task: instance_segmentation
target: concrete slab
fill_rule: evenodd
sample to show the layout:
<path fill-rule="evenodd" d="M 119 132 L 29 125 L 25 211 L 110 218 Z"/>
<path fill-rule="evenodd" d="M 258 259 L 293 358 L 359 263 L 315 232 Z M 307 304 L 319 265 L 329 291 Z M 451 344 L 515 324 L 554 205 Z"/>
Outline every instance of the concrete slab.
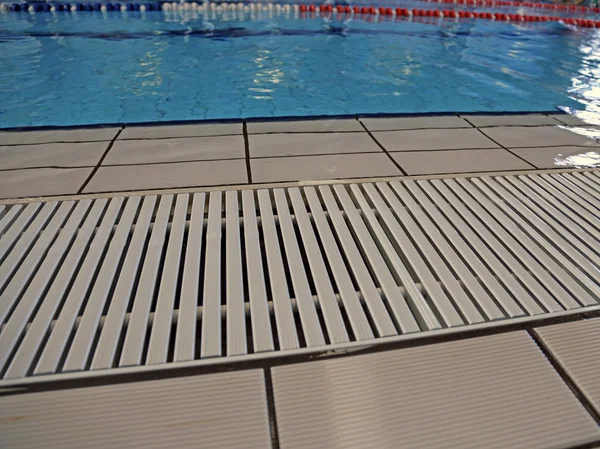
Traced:
<path fill-rule="evenodd" d="M 162 189 L 182 187 L 239 184 L 248 183 L 245 160 L 230 160 L 226 161 L 214 161 L 186 162 L 166 164 L 136 165 L 101 167 L 84 190 L 85 193 L 151 189 Z"/>
<path fill-rule="evenodd" d="M 505 127 L 487 128 L 482 130 L 486 135 L 493 139 L 501 145 L 510 148 L 551 146 L 569 146 L 573 145 L 590 146 L 595 146 L 597 145 L 594 135 L 600 136 L 600 131 L 592 131 L 587 133 L 585 129 L 577 128 L 571 128 L 562 126 L 550 127 L 547 126 L 543 127 Z"/>
<path fill-rule="evenodd" d="M 247 129 L 249 134 L 266 133 L 305 133 L 328 132 L 351 132 L 353 131 L 360 132 L 365 130 L 358 121 L 354 119 L 327 119 L 325 120 L 305 120 L 283 121 L 255 122 L 247 122 Z"/>
<path fill-rule="evenodd" d="M 148 140 L 120 140 L 116 141 L 105 159 L 103 165 L 132 164 L 167 162 L 245 158 L 244 140 L 242 135 L 234 136 L 203 137 Z"/>
<path fill-rule="evenodd" d="M 242 122 L 237 123 L 193 124 L 148 126 L 129 126 L 125 128 L 118 139 L 146 139 L 165 138 L 188 137 L 227 135 L 242 134 Z"/>
<path fill-rule="evenodd" d="M 584 167 L 600 167 L 600 148 L 589 148 L 570 146 L 565 146 L 561 147 L 518 148 L 511 150 L 516 154 L 540 169 Z"/>
<path fill-rule="evenodd" d="M 553 118 L 543 114 L 528 114 L 524 115 L 467 115 L 461 116 L 477 127 L 508 126 L 536 126 L 555 125 L 558 123 Z"/>
<path fill-rule="evenodd" d="M 212 448 L 267 449 L 271 447 L 271 439 L 263 370 L 246 371 L 82 388 L 0 397 L 0 430 L 3 448 L 57 449 L 80 448 L 129 448 L 133 447 L 156 448 L 176 447 L 181 449 Z"/>
<path fill-rule="evenodd" d="M 571 379 L 595 409 L 597 413 L 600 413 L 600 366 L 600 318 L 566 323 L 536 328 L 535 331 Z"/>
<path fill-rule="evenodd" d="M 456 116 L 424 116 L 420 117 L 383 118 L 361 118 L 360 121 L 371 131 L 396 130 L 423 129 L 428 128 L 471 128 L 472 126 L 463 119 Z"/>
<path fill-rule="evenodd" d="M 515 170 L 531 169 L 534 167 L 503 149 L 477 149 L 475 150 L 463 150 L 404 152 L 391 153 L 393 157 L 409 175 L 478 172 Z"/>
<path fill-rule="evenodd" d="M 0 172 L 0 198 L 32 197 L 54 195 L 76 194 L 79 189 L 94 169 L 90 168 L 56 169 L 52 168 L 41 168 L 39 169 L 28 169 Z"/>
<path fill-rule="evenodd" d="M 250 157 L 268 157 L 297 156 L 319 154 L 353 153 L 366 152 L 381 152 L 381 149 L 366 132 L 361 133 L 322 133 L 290 134 L 265 134 L 249 136 Z"/>
<path fill-rule="evenodd" d="M 334 155 L 255 159 L 251 160 L 251 166 L 254 182 L 300 181 L 305 180 L 320 180 L 361 177 L 394 176 L 402 174 L 385 154 L 349 154 L 347 155 Z"/>
<path fill-rule="evenodd" d="M 599 441 L 600 429 L 525 331 L 499 335 L 343 358 L 277 367 L 272 369 L 275 404 L 281 449 L 328 448 L 362 449 L 381 448 L 429 449 L 496 448 L 530 449 L 563 448 Z"/>
<path fill-rule="evenodd" d="M 7 146 L 0 146 L 0 170 L 20 168 L 49 167 L 80 167 L 93 166 L 97 165 L 108 146 L 110 142 L 87 142 L 85 143 L 62 143 L 31 145 Z"/>
<path fill-rule="evenodd" d="M 374 136 L 389 152 L 402 151 L 415 151 L 457 149 L 484 148 L 499 148 L 496 144 L 475 129 L 427 129 L 423 130 L 401 131 L 374 132 Z"/>
<path fill-rule="evenodd" d="M 79 142 L 102 141 L 109 141 L 113 139 L 120 128 L 112 127 L 110 128 L 101 128 L 68 130 L 27 131 L 4 132 L 0 130 L 0 145 L 20 145 L 46 143 L 61 142 Z"/>

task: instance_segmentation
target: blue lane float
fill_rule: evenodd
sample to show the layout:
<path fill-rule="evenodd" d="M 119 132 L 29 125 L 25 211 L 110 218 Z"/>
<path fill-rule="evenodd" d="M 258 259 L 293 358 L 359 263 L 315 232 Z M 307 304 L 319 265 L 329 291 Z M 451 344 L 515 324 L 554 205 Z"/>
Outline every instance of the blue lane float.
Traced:
<path fill-rule="evenodd" d="M 163 3 L 103 3 L 99 2 L 89 3 L 41 3 L 29 4 L 24 2 L 22 3 L 0 3 L 0 12 L 29 12 L 33 13 L 44 12 L 64 12 L 87 11 L 91 12 L 118 11 L 161 11 Z"/>

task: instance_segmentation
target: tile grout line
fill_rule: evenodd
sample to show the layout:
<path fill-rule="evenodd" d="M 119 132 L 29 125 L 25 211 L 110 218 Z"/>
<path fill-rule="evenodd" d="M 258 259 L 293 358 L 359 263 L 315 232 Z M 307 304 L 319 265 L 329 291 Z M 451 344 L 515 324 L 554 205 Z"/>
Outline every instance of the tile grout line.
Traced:
<path fill-rule="evenodd" d="M 267 407 L 271 437 L 272 445 L 271 449 L 280 449 L 279 431 L 278 426 L 276 412 L 276 407 L 274 395 L 272 376 L 270 367 L 266 367 L 264 370 L 265 382 L 265 387 L 267 403 Z"/>
<path fill-rule="evenodd" d="M 249 139 L 247 129 L 247 124 L 246 120 L 243 120 L 242 125 L 244 143 L 245 151 L 245 157 L 247 176 L 247 180 L 249 184 L 252 184 L 252 177 L 250 160 L 250 156 Z"/>
<path fill-rule="evenodd" d="M 371 138 L 381 149 L 388 157 L 395 167 L 400 171 L 402 175 L 407 176 L 408 176 L 408 174 L 398 163 L 390 154 L 387 150 L 373 135 L 367 128 L 363 122 L 357 117 L 357 120 L 368 134 Z"/>
<path fill-rule="evenodd" d="M 537 346 L 560 377 L 562 381 L 566 384 L 576 398 L 599 426 L 600 426 L 600 413 L 598 413 L 593 405 L 580 389 L 557 358 L 554 355 L 550 348 L 545 343 L 541 337 L 535 332 L 535 329 L 528 329 L 527 332 Z"/>
<path fill-rule="evenodd" d="M 88 177 L 77 192 L 77 194 L 81 194 L 85 188 L 99 169 L 102 163 L 106 157 L 116 141 L 121 133 L 125 128 L 125 126 L 118 130 L 118 131 L 114 137 L 110 142 L 107 148 L 101 157 L 99 161 Z"/>
<path fill-rule="evenodd" d="M 481 129 L 477 128 L 478 131 L 487 138 L 506 151 L 519 159 L 525 163 L 529 166 L 535 168 L 533 169 L 538 169 L 540 168 L 536 166 L 529 162 L 525 159 L 512 151 L 489 136 L 482 131 Z"/>
<path fill-rule="evenodd" d="M 161 191 L 171 192 L 180 189 L 182 194 L 195 189 L 211 189 L 222 190 L 229 188 L 242 189 L 246 187 L 253 189 L 256 184 L 252 185 L 248 183 L 228 183 L 226 184 L 212 184 L 184 185 L 176 187 L 153 187 L 153 188 L 87 192 L 83 195 L 99 196 L 103 198 L 112 195 L 116 195 L 138 193 L 144 195 L 151 195 Z M 489 176 L 490 172 L 496 176 L 519 175 L 523 172 L 531 174 L 538 171 L 545 173 L 562 173 L 565 169 L 569 172 L 576 169 L 558 167 L 550 169 L 533 169 L 529 168 L 506 170 L 499 170 L 495 169 L 482 171 L 411 174 L 406 176 L 410 178 L 428 178 L 437 179 L 447 177 L 476 177 L 480 175 Z M 329 183 L 334 184 L 345 184 L 347 180 L 354 182 L 370 182 L 386 180 L 398 180 L 405 175 L 388 175 L 386 176 L 357 176 L 350 178 L 341 178 L 319 179 L 308 181 L 317 185 Z M 0 203 L 4 201 L 23 200 L 32 198 L 36 199 L 59 198 L 59 200 L 70 200 L 74 194 L 49 194 L 33 196 L 19 196 L 4 198 L 0 197 Z M 282 185 L 301 183 L 305 186 L 306 180 L 280 180 L 276 181 L 257 182 L 260 185 L 270 185 L 266 188 L 278 188 Z M 369 155 L 378 153 L 365 153 Z M 587 170 L 598 170 L 596 169 L 583 169 Z"/>

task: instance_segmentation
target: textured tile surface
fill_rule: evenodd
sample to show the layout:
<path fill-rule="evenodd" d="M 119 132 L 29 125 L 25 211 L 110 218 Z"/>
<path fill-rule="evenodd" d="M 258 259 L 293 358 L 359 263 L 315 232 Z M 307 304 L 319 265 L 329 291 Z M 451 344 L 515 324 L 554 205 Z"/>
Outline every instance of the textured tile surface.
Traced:
<path fill-rule="evenodd" d="M 565 124 L 571 126 L 580 126 L 587 125 L 587 123 L 583 120 L 573 115 L 567 114 L 554 114 L 549 116 L 551 117 L 560 123 Z"/>
<path fill-rule="evenodd" d="M 0 198 L 29 197 L 53 195 L 75 194 L 93 170 L 92 168 L 61 169 L 45 168 L 39 169 L 28 169 L 0 172 Z"/>
<path fill-rule="evenodd" d="M 94 129 L 66 130 L 38 131 L 8 132 L 4 132 L 0 131 L 0 145 L 28 144 L 32 144 L 56 142 L 72 142 L 95 141 L 109 141 L 113 139 L 120 128 L 96 128 Z"/>
<path fill-rule="evenodd" d="M 273 158 L 257 159 L 251 160 L 251 166 L 254 182 L 296 181 L 307 180 L 321 180 L 347 178 L 362 177 L 393 176 L 402 174 L 384 153 L 378 154 L 361 154 L 333 155 L 302 157 Z"/>
<path fill-rule="evenodd" d="M 516 154 L 529 162 L 538 168 L 554 168 L 577 167 L 596 167 L 600 166 L 600 148 L 590 148 L 567 146 L 562 147 L 518 148 L 511 150 Z"/>
<path fill-rule="evenodd" d="M 472 126 L 461 118 L 454 116 L 425 116 L 422 117 L 388 118 L 362 118 L 360 119 L 370 131 L 395 130 L 431 128 L 469 128 Z"/>
<path fill-rule="evenodd" d="M 115 142 L 107 156 L 103 161 L 103 165 L 166 162 L 244 158 L 245 152 L 243 136 L 238 136 L 229 136 L 144 140 L 124 140 Z"/>
<path fill-rule="evenodd" d="M 39 167 L 51 166 L 58 167 L 70 167 L 95 166 L 99 161 L 109 144 L 109 142 L 87 142 L 85 143 L 60 143 L 33 145 L 5 146 L 0 146 L 0 169 L 5 169 Z"/>
<path fill-rule="evenodd" d="M 500 127 L 483 129 L 484 133 L 496 141 L 501 145 L 511 148 L 543 146 L 570 145 L 596 145 L 595 139 L 583 135 L 586 131 L 585 129 L 575 128 L 570 128 L 557 126 L 555 127 Z M 598 132 L 590 132 L 591 135 L 598 134 Z"/>
<path fill-rule="evenodd" d="M 375 138 L 389 151 L 416 151 L 429 150 L 452 149 L 479 148 L 497 148 L 498 146 L 475 129 L 429 129 L 425 130 L 378 132 L 374 133 Z"/>
<path fill-rule="evenodd" d="M 525 115 L 468 115 L 462 116 L 474 125 L 478 127 L 499 126 L 531 126 L 554 125 L 558 124 L 553 118 L 542 114 L 529 114 Z"/>
<path fill-rule="evenodd" d="M 166 138 L 185 137 L 210 136 L 236 134 L 242 134 L 242 124 L 241 123 L 209 124 L 171 125 L 161 126 L 133 126 L 125 128 L 118 139 L 137 139 Z"/>
<path fill-rule="evenodd" d="M 409 175 L 424 174 L 457 173 L 530 169 L 534 167 L 503 149 L 477 149 L 475 150 L 454 150 L 430 152 L 426 151 L 414 152 L 402 152 L 392 153 L 392 156 Z"/>
<path fill-rule="evenodd" d="M 104 192 L 124 190 L 135 190 L 217 185 L 247 183 L 246 165 L 244 160 L 231 160 L 227 161 L 214 161 L 186 162 L 170 164 L 162 164 L 103 167 L 99 169 L 83 192 Z"/>
<path fill-rule="evenodd" d="M 271 444 L 263 371 L 258 370 L 179 378 L 8 396 L 0 398 L 0 430 L 2 445 L 5 449 L 20 448 L 75 448 L 130 448 L 134 447 L 155 448 L 177 447 L 182 449 L 210 448 L 269 449 Z"/>
<path fill-rule="evenodd" d="M 314 132 L 337 132 L 360 131 L 364 131 L 364 129 L 358 121 L 354 119 L 339 119 L 337 120 L 310 120 L 294 121 L 262 122 L 248 122 L 247 127 L 248 133 L 291 133 Z"/>
<path fill-rule="evenodd" d="M 271 157 L 336 153 L 378 152 L 382 151 L 368 134 L 369 133 L 325 133 L 303 134 L 272 134 L 250 135 L 249 139 L 250 157 Z"/>
<path fill-rule="evenodd" d="M 565 448 L 600 439 L 600 429 L 543 355 L 531 338 L 524 331 L 358 356 L 272 368 L 275 404 L 281 449 L 322 448 L 368 449 L 373 448 L 509 448 L 518 449 Z"/>
<path fill-rule="evenodd" d="M 600 412 L 600 318 L 586 320 L 560 324 L 538 328 L 534 331 L 539 335 L 546 346 L 590 402 L 598 413 Z"/>

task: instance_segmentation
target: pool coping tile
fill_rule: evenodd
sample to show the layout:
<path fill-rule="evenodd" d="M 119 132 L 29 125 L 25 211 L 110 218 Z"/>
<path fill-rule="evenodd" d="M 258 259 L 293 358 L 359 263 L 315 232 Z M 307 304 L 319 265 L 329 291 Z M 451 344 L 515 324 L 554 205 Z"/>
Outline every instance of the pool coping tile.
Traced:
<path fill-rule="evenodd" d="M 102 163 L 102 166 L 130 164 L 128 165 L 155 163 L 163 163 L 208 160 L 235 159 L 245 159 L 245 150 L 244 139 L 242 135 L 228 135 L 226 136 L 194 137 L 192 138 L 184 137 L 164 139 L 142 140 L 116 140 Z"/>

